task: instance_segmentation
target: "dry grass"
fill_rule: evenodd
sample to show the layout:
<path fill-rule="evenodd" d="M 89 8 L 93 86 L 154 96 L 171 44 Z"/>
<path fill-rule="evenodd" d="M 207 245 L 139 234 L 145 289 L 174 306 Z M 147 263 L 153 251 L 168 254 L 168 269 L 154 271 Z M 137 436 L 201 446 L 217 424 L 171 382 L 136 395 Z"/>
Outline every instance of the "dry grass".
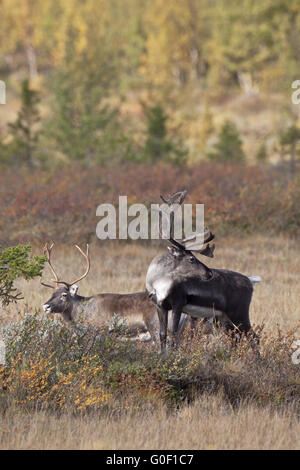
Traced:
<path fill-rule="evenodd" d="M 182 407 L 179 411 L 171 414 L 163 407 L 134 414 L 130 413 L 118 417 L 91 415 L 76 416 L 67 413 L 59 417 L 42 411 L 25 414 L 11 407 L 4 418 L 0 418 L 0 445 L 2 449 L 115 449 L 263 449 L 300 449 L 300 422 L 293 415 L 293 410 L 287 410 L 283 415 L 268 408 L 261 409 L 245 402 L 238 410 L 232 409 L 221 395 L 217 396 L 204 395 L 191 405 Z"/>
<path fill-rule="evenodd" d="M 215 260 L 208 259 L 204 260 L 210 266 L 235 270 L 248 275 L 260 275 L 264 282 L 256 285 L 251 306 L 251 319 L 254 324 L 265 323 L 267 330 L 271 330 L 277 325 L 286 330 L 299 324 L 300 314 L 299 299 L 300 295 L 299 272 L 300 261 L 299 242 L 284 237 L 272 238 L 260 236 L 237 239 L 216 240 Z M 140 245 L 136 243 L 126 244 L 115 242 L 105 242 L 97 240 L 91 247 L 91 271 L 87 278 L 80 283 L 79 293 L 86 296 L 104 292 L 116 292 L 123 293 L 144 290 L 147 267 L 152 259 L 158 252 L 158 246 L 154 244 Z M 40 286 L 38 279 L 28 282 L 22 281 L 18 284 L 24 295 L 24 299 L 16 305 L 12 305 L 4 309 L 2 313 L 2 322 L 6 323 L 19 318 L 18 312 L 41 310 L 41 305 L 50 297 L 50 289 Z M 84 261 L 75 248 L 71 246 L 59 245 L 53 249 L 53 260 L 59 274 L 67 280 L 71 280 L 84 270 Z M 44 279 L 51 279 L 51 273 L 45 268 Z M 41 254 L 41 247 L 35 247 L 34 254 Z"/>
<path fill-rule="evenodd" d="M 76 416 L 66 411 L 59 415 L 40 410 L 27 413 L 12 404 L 0 418 L 0 448 L 23 449 L 188 449 L 300 449 L 300 419 L 291 404 L 277 410 L 269 404 L 259 406 L 249 398 L 234 409 L 224 394 L 212 395 L 204 393 L 189 405 L 184 405 L 177 411 L 171 411 L 160 401 L 139 412 L 130 410 L 117 416 L 106 413 L 93 412 Z M 299 277 L 300 256 L 299 251 L 299 242 L 284 238 L 273 239 L 261 236 L 238 239 L 217 240 L 216 259 L 207 261 L 210 266 L 236 270 L 249 275 L 261 275 L 264 283 L 256 285 L 251 306 L 251 319 L 253 324 L 265 323 L 265 328 L 270 334 L 278 325 L 286 331 L 299 325 L 300 312 L 299 301 L 300 290 Z M 90 275 L 80 285 L 80 294 L 85 295 L 102 292 L 131 292 L 143 289 L 147 265 L 159 250 L 154 244 L 150 246 L 134 244 L 106 243 L 98 241 L 91 246 L 92 264 Z M 20 281 L 19 286 L 24 294 L 24 300 L 17 305 L 13 305 L 2 311 L 2 323 L 16 320 L 26 311 L 32 312 L 48 299 L 50 290 L 39 286 L 39 280 L 26 283 Z M 82 270 L 83 264 L 75 249 L 67 246 L 57 246 L 54 259 L 58 272 L 69 280 Z M 45 279 L 50 278 L 50 274 L 45 271 Z M 119 410 L 123 405 L 118 403 Z"/>

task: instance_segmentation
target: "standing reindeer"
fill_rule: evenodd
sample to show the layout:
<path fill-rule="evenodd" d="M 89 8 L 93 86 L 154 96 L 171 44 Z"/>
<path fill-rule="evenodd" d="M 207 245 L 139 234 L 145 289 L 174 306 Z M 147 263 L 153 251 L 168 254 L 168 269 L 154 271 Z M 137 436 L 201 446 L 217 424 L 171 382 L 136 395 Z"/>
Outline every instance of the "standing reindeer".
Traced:
<path fill-rule="evenodd" d="M 221 269 L 211 269 L 194 256 L 194 252 L 204 256 L 213 257 L 214 247 L 208 244 L 215 237 L 207 227 L 203 233 L 187 238 L 180 243 L 171 236 L 174 226 L 174 215 L 176 208 L 182 204 L 186 195 L 186 190 L 170 196 L 166 199 L 161 196 L 163 202 L 169 204 L 170 226 L 168 253 L 156 256 L 149 265 L 146 277 L 146 289 L 150 297 L 156 306 L 159 319 L 161 350 L 165 350 L 166 346 L 168 318 L 168 311 L 172 309 L 172 334 L 171 347 L 177 339 L 178 327 L 182 312 L 189 315 L 194 319 L 199 318 L 215 318 L 220 319 L 227 329 L 247 334 L 251 327 L 249 316 L 249 308 L 253 291 L 253 283 L 261 280 L 257 277 L 248 277 L 240 273 Z M 202 239 L 199 247 L 198 239 Z"/>
<path fill-rule="evenodd" d="M 136 334 L 148 330 L 152 340 L 156 339 L 156 332 L 159 326 L 155 307 L 149 298 L 147 292 L 141 292 L 125 294 L 104 293 L 88 297 L 84 297 L 77 294 L 78 290 L 77 283 L 83 279 L 88 275 L 90 268 L 89 245 L 85 254 L 79 246 L 75 245 L 78 250 L 86 261 L 86 269 L 83 275 L 71 282 L 67 282 L 59 279 L 55 271 L 51 262 L 51 253 L 54 243 L 50 245 L 46 244 L 44 248 L 44 253 L 54 278 L 55 287 L 41 281 L 41 284 L 54 290 L 52 296 L 43 306 L 43 310 L 47 313 L 60 313 L 67 322 L 83 320 L 97 325 L 102 324 L 110 320 L 116 315 L 127 322 L 129 327 L 128 330 L 131 334 Z"/>

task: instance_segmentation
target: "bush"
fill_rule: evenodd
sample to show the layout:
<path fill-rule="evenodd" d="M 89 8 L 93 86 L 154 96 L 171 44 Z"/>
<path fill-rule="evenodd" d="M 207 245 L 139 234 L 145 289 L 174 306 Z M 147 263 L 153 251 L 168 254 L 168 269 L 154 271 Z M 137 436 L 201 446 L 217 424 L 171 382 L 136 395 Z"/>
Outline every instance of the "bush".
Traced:
<path fill-rule="evenodd" d="M 41 171 L 9 170 L 0 174 L 0 199 L 2 209 L 0 215 L 0 243 L 16 243 L 37 240 L 44 243 L 49 238 L 63 242 L 85 242 L 95 236 L 96 226 L 99 220 L 95 215 L 97 206 L 104 202 L 109 202 L 118 206 L 119 195 L 128 195 L 128 204 L 139 202 L 149 204 L 159 202 L 159 194 L 169 194 L 184 187 L 188 190 L 187 203 L 205 203 L 205 223 L 218 235 L 265 232 L 271 234 L 282 232 L 297 236 L 300 232 L 300 186 L 297 178 L 288 182 L 281 173 L 278 177 L 273 169 L 258 167 L 248 167 L 241 165 L 204 162 L 191 168 L 174 166 L 169 164 L 145 165 L 118 165 L 107 167 L 97 167 L 89 169 L 65 168 L 55 171 Z"/>
<path fill-rule="evenodd" d="M 3 337 L 6 344 L 6 354 L 7 364 L 0 371 L 0 399 L 3 405 L 10 400 L 21 406 L 61 409 L 67 406 L 74 411 L 94 409 L 108 409 L 115 412 L 137 409 L 142 405 L 155 406 L 162 401 L 171 407 L 177 407 L 187 400 L 192 401 L 204 392 L 216 394 L 222 392 L 234 407 L 248 399 L 259 405 L 271 404 L 276 409 L 290 404 L 295 407 L 295 412 L 300 412 L 300 369 L 290 361 L 295 332 L 283 333 L 279 331 L 273 336 L 263 334 L 262 328 L 255 328 L 261 339 L 260 355 L 255 354 L 248 341 L 244 339 L 233 350 L 227 334 L 217 329 L 213 335 L 203 334 L 201 326 L 192 341 L 188 334 L 179 348 L 161 356 L 152 345 L 120 341 L 120 337 L 106 328 L 98 329 L 82 325 L 67 327 L 62 323 L 46 317 L 27 314 L 21 322 L 8 325 L 3 331 Z"/>

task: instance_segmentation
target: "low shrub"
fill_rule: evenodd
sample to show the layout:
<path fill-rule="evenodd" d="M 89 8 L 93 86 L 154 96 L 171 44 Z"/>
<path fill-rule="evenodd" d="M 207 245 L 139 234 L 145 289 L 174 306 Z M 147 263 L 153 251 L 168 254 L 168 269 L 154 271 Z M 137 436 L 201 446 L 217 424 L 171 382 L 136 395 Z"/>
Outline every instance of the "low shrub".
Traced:
<path fill-rule="evenodd" d="M 67 326 L 61 322 L 42 316 L 26 314 L 22 321 L 11 324 L 3 329 L 2 335 L 6 345 L 6 363 L 0 370 L 0 399 L 3 411 L 7 403 L 12 401 L 19 406 L 59 410 L 69 407 L 75 412 L 95 409 L 106 410 L 116 413 L 148 406 L 154 407 L 163 402 L 172 408 L 193 400 L 204 393 L 223 393 L 234 407 L 246 399 L 263 406 L 268 404 L 278 408 L 293 406 L 296 413 L 300 413 L 300 367 L 291 360 L 294 331 L 283 334 L 280 330 L 272 336 L 264 332 L 262 327 L 255 329 L 261 338 L 260 352 L 254 349 L 245 337 L 234 349 L 228 336 L 221 330 L 208 335 L 200 328 L 191 340 L 189 331 L 177 349 L 161 355 L 153 345 L 123 341 L 119 334 L 107 328 L 100 329 L 86 325 Z"/>
<path fill-rule="evenodd" d="M 1 228 L 0 243 L 34 241 L 43 241 L 50 238 L 66 243 L 85 241 L 95 236 L 97 223 L 96 208 L 103 203 L 113 203 L 117 208 L 119 195 L 128 195 L 128 205 L 136 202 L 148 204 L 160 202 L 159 195 L 171 193 L 184 188 L 188 189 L 187 203 L 205 203 L 205 222 L 215 233 L 222 234 L 267 232 L 276 233 L 283 232 L 292 235 L 299 235 L 300 219 L 300 189 L 299 180 L 288 181 L 283 177 L 279 177 L 271 168 L 250 167 L 229 163 L 228 164 L 204 162 L 192 167 L 179 168 L 175 166 L 163 164 L 149 165 L 122 165 L 106 167 L 95 167 L 90 169 L 66 168 L 47 172 L 40 170 L 8 170 L 0 174 L 0 202 L 1 206 L 0 221 Z"/>

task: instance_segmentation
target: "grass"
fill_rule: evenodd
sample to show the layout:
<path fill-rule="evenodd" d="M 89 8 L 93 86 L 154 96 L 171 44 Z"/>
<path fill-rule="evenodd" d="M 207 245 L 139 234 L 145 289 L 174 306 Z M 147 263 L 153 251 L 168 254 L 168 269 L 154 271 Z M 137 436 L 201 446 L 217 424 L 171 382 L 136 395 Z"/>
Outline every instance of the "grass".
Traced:
<path fill-rule="evenodd" d="M 41 411 L 34 411 L 31 415 L 11 407 L 5 417 L 0 417 L 0 442 L 3 449 L 107 449 L 111 450 L 124 449 L 210 449 L 299 449 L 300 441 L 300 422 L 294 415 L 292 409 L 287 409 L 285 413 L 273 412 L 270 407 L 260 409 L 246 402 L 237 410 L 232 409 L 221 395 L 213 396 L 206 394 L 191 405 L 184 406 L 178 412 L 170 414 L 165 406 L 161 406 L 156 409 L 124 414 L 117 418 L 113 418 L 108 414 L 102 417 L 97 414 L 77 416 L 67 412 L 61 416 Z"/>
<path fill-rule="evenodd" d="M 103 394 L 109 394 L 108 403 L 104 399 L 98 408 L 91 406 L 76 411 L 71 400 L 59 409 L 47 406 L 45 400 L 35 400 L 26 406 L 18 403 L 16 389 L 22 399 L 26 397 L 19 384 L 34 384 L 37 359 L 34 364 L 24 363 L 16 371 L 11 392 L 2 397 L 0 419 L 0 448 L 45 449 L 57 448 L 90 449 L 292 449 L 300 448 L 300 409 L 300 366 L 291 363 L 291 344 L 293 332 L 299 324 L 299 242 L 282 236 L 275 238 L 258 235 L 241 239 L 231 238 L 216 241 L 215 259 L 207 261 L 210 266 L 237 270 L 246 274 L 260 275 L 264 282 L 255 287 L 250 313 L 252 325 L 264 325 L 261 342 L 261 359 L 252 356 L 251 350 L 243 344 L 235 351 L 226 350 L 226 340 L 220 331 L 208 336 L 200 335 L 174 353 L 161 358 L 152 345 L 118 345 L 112 341 L 97 350 L 97 364 L 100 371 L 96 378 L 89 378 L 89 393 L 97 387 Z M 91 247 L 91 270 L 88 278 L 80 282 L 80 294 L 87 295 L 103 292 L 130 292 L 143 289 L 147 265 L 161 248 L 155 245 L 108 243 L 97 241 Z M 50 296 L 49 289 L 40 287 L 38 279 L 27 283 L 21 281 L 18 285 L 24 295 L 23 301 L 2 310 L 1 320 L 3 325 L 20 319 L 25 312 L 41 311 L 40 307 Z M 53 253 L 53 261 L 60 275 L 69 281 L 82 271 L 84 263 L 73 246 L 58 245 Z M 74 372 L 73 390 L 78 382 L 78 377 L 89 377 L 93 370 L 85 363 Z M 40 352 L 49 360 L 45 367 L 52 366 L 51 349 Z M 45 270 L 45 280 L 51 275 Z M 36 246 L 34 252 L 38 253 L 40 248 Z M 70 370 L 64 371 L 66 378 Z"/>
<path fill-rule="evenodd" d="M 270 237 L 260 235 L 240 238 L 227 238 L 223 240 L 216 239 L 216 245 L 215 258 L 204 260 L 210 267 L 232 269 L 248 275 L 260 275 L 264 281 L 260 284 L 256 284 L 251 305 L 251 322 L 257 324 L 264 323 L 267 330 L 272 331 L 277 325 L 281 328 L 288 329 L 297 325 L 300 317 L 299 302 L 300 291 L 299 278 L 299 242 L 282 236 Z M 145 289 L 145 278 L 147 267 L 153 258 L 163 247 L 158 247 L 155 243 L 142 245 L 137 243 L 106 242 L 98 240 L 90 247 L 91 261 L 91 269 L 87 278 L 80 282 L 79 294 L 86 296 L 104 292 L 115 292 L 122 293 L 139 291 Z M 17 304 L 13 304 L 2 310 L 1 320 L 3 324 L 20 318 L 20 313 L 33 312 L 36 308 L 41 312 L 41 307 L 49 298 L 51 294 L 51 289 L 40 286 L 39 278 L 29 282 L 21 281 L 17 284 L 24 295 L 24 299 Z M 84 271 L 84 260 L 73 246 L 58 245 L 53 248 L 53 263 L 62 279 L 71 280 Z M 43 278 L 49 280 L 52 276 L 46 267 Z M 34 254 L 41 254 L 42 246 L 37 246 L 33 250 Z"/>

